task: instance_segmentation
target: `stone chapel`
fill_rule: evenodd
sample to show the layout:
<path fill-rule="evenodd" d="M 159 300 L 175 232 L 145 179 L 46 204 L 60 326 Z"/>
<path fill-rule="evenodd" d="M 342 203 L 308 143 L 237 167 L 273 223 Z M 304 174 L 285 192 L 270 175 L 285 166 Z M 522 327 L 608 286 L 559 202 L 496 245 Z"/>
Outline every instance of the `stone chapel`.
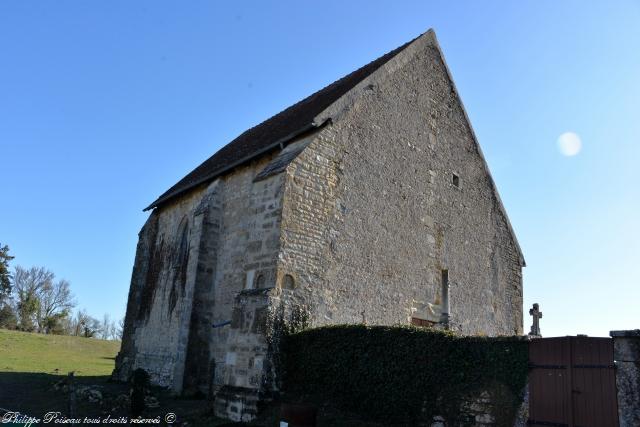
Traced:
<path fill-rule="evenodd" d="M 126 381 L 135 368 L 144 368 L 154 383 L 183 393 L 198 390 L 215 399 L 216 413 L 237 420 L 251 418 L 252 403 L 275 386 L 271 376 L 273 350 L 269 336 L 274 313 L 304 310 L 311 326 L 362 322 L 381 325 L 410 324 L 427 327 L 447 327 L 463 334 L 504 335 L 522 334 L 522 270 L 524 258 L 433 31 L 429 31 L 333 83 L 236 137 L 145 208 L 151 213 L 140 232 L 128 299 L 122 346 L 113 376 Z"/>

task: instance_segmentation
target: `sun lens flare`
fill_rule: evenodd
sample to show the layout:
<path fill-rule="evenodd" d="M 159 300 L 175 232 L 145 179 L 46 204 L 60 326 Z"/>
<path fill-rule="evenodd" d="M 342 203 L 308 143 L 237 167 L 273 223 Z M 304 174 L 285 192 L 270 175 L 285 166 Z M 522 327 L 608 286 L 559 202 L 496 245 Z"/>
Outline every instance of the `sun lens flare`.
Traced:
<path fill-rule="evenodd" d="M 577 155 L 581 151 L 582 147 L 582 142 L 580 138 L 576 133 L 572 132 L 565 132 L 559 136 L 557 141 L 558 147 L 561 153 L 565 156 L 571 157 Z"/>

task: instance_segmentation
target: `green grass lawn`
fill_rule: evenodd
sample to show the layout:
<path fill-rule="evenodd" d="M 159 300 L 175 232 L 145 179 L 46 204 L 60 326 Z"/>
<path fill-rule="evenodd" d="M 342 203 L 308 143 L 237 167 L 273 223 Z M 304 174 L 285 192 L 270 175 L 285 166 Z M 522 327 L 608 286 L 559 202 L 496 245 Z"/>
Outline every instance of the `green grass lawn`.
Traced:
<path fill-rule="evenodd" d="M 54 388 L 54 384 L 64 380 L 69 372 L 74 371 L 76 385 L 96 387 L 101 391 L 104 397 L 104 404 L 91 403 L 79 397 L 77 403 L 77 415 L 94 417 L 109 414 L 116 416 L 128 416 L 129 407 L 119 407 L 114 410 L 112 402 L 118 395 L 129 394 L 129 385 L 110 381 L 110 376 L 114 367 L 114 359 L 120 348 L 120 342 L 79 337 L 48 335 L 12 331 L 0 329 L 0 407 L 10 411 L 19 411 L 30 416 L 41 417 L 47 412 L 56 411 L 66 414 L 68 402 L 68 393 Z M 174 396 L 169 390 L 154 389 L 153 393 L 161 403 L 161 407 L 148 409 L 145 414 L 150 417 L 163 416 L 170 411 L 177 414 L 180 419 L 188 420 L 191 426 L 216 426 L 228 424 L 228 422 L 214 417 L 210 414 L 211 405 L 206 400 L 186 399 Z"/>
<path fill-rule="evenodd" d="M 129 414 L 129 407 L 118 407 L 114 412 L 112 402 L 119 394 L 129 395 L 129 385 L 109 381 L 115 362 L 115 357 L 120 348 L 120 342 L 78 337 L 36 334 L 0 329 L 0 407 L 10 411 L 19 411 L 30 416 L 41 417 L 47 412 L 56 411 L 66 414 L 68 402 L 68 392 L 54 389 L 54 384 L 65 380 L 68 372 L 74 371 L 76 387 L 89 386 L 99 389 L 105 398 L 103 404 L 92 403 L 81 398 L 77 399 L 77 416 L 102 416 L 106 413 L 116 416 L 125 416 Z M 218 425 L 223 422 L 208 414 L 210 406 L 206 401 L 174 398 L 169 391 L 154 389 L 153 393 L 161 401 L 161 407 L 147 410 L 147 416 L 163 416 L 168 412 L 173 412 L 183 419 L 191 419 L 191 425 Z M 202 418 L 205 422 L 195 422 Z"/>
<path fill-rule="evenodd" d="M 8 372 L 15 373 L 20 372 L 29 373 L 66 374 L 71 371 L 75 371 L 75 376 L 97 376 L 110 375 L 114 367 L 114 359 L 120 348 L 120 341 L 108 341 L 82 337 L 50 335 L 22 332 L 0 329 L 0 372 Z"/>
<path fill-rule="evenodd" d="M 77 385 L 98 384 L 104 387 L 113 386 L 108 381 L 115 364 L 115 357 L 120 347 L 120 342 L 99 340 L 90 338 L 65 336 L 37 334 L 0 329 L 0 408 L 40 416 L 49 411 L 65 411 L 68 398 L 66 394 L 54 389 L 53 385 L 66 377 L 69 372 L 75 372 Z M 79 402 L 79 412 L 89 414 L 96 409 L 84 402 Z"/>

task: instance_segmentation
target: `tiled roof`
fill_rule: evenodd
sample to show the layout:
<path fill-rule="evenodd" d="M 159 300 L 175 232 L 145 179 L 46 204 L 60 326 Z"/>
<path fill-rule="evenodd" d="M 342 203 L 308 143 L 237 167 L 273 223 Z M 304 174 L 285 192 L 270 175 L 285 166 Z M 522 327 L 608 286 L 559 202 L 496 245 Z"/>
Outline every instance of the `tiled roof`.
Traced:
<path fill-rule="evenodd" d="M 152 209 L 189 190 L 196 186 L 210 181 L 223 174 L 227 171 L 268 151 L 276 145 L 289 139 L 319 124 L 313 123 L 314 118 L 341 97 L 365 78 L 375 71 L 410 44 L 412 40 L 340 79 L 270 118 L 258 125 L 247 130 L 222 148 L 187 175 L 163 194 L 144 210 Z"/>

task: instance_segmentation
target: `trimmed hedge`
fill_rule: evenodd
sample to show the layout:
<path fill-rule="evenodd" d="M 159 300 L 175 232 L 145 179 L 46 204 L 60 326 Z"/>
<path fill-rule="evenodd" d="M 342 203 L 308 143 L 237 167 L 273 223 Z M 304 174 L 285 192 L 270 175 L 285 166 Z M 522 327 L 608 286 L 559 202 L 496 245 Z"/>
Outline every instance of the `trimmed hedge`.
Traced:
<path fill-rule="evenodd" d="M 282 384 L 285 394 L 355 412 L 365 419 L 390 422 L 411 423 L 421 420 L 430 420 L 438 414 L 454 424 L 463 422 L 460 406 L 497 384 L 508 393 L 496 393 L 493 398 L 499 395 L 503 402 L 495 402 L 504 416 L 512 418 L 521 401 L 528 374 L 528 343 L 520 337 L 491 338 L 457 336 L 451 333 L 420 328 L 399 326 L 395 327 L 352 325 L 340 325 L 307 330 L 285 336 L 282 345 L 283 369 Z"/>

